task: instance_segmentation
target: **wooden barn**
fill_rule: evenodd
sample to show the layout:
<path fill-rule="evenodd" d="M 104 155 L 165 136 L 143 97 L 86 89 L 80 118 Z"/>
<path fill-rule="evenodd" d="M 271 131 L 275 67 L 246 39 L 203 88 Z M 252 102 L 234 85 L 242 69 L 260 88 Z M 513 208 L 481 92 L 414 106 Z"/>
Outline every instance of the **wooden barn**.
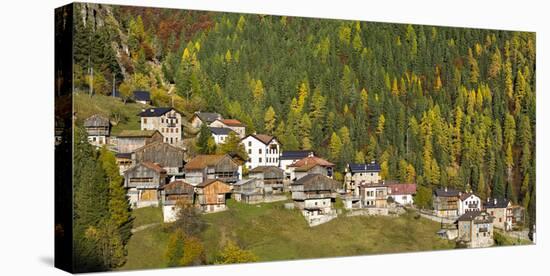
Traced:
<path fill-rule="evenodd" d="M 208 180 L 218 179 L 227 183 L 235 183 L 240 179 L 239 168 L 238 164 L 228 155 L 199 155 L 192 159 L 184 166 L 185 172 L 185 181 L 193 185 L 197 185 Z"/>
<path fill-rule="evenodd" d="M 274 166 L 259 166 L 249 171 L 249 177 L 258 179 L 263 183 L 261 183 L 266 194 L 272 194 L 270 193 L 278 194 L 283 192 L 284 171 L 278 167 Z"/>
<path fill-rule="evenodd" d="M 461 192 L 455 189 L 445 187 L 445 188 L 436 189 L 433 194 L 433 207 L 436 215 L 442 217 L 458 217 L 459 201 L 461 194 Z"/>
<path fill-rule="evenodd" d="M 163 206 L 163 212 L 164 222 L 172 222 L 176 220 L 178 211 L 177 204 L 181 202 L 189 204 L 194 204 L 194 187 L 190 184 L 180 180 L 177 180 L 164 185 L 159 188 Z"/>
<path fill-rule="evenodd" d="M 135 208 L 139 208 L 149 206 L 157 206 L 159 201 L 158 189 L 166 183 L 166 171 L 157 164 L 149 162 L 142 162 L 130 168 L 124 172 L 125 184 L 130 203 Z"/>
<path fill-rule="evenodd" d="M 156 130 L 123 130 L 117 137 L 117 149 L 119 153 L 129 153 L 133 152 L 137 149 L 154 142 L 163 142 L 163 135 Z"/>
<path fill-rule="evenodd" d="M 142 162 L 151 162 L 156 163 L 163 167 L 167 172 L 168 176 L 176 176 L 176 178 L 182 178 L 184 174 L 184 157 L 185 151 L 181 148 L 173 146 L 167 143 L 161 142 L 153 142 L 135 150 L 135 151 L 132 155 L 132 162 L 136 164 Z"/>
<path fill-rule="evenodd" d="M 264 188 L 260 179 L 256 178 L 251 178 L 247 179 L 243 179 L 238 181 L 237 183 L 233 184 L 233 192 L 232 190 L 233 198 L 237 201 L 247 203 L 256 203 L 263 202 L 264 196 Z"/>
<path fill-rule="evenodd" d="M 98 114 L 94 114 L 88 118 L 84 122 L 84 126 L 88 135 L 88 140 L 92 145 L 100 147 L 104 145 L 109 143 L 110 129 L 111 125 L 109 119 Z"/>
<path fill-rule="evenodd" d="M 231 186 L 224 182 L 220 180 L 216 179 L 211 179 L 203 182 L 197 185 L 195 190 L 196 194 L 196 203 L 202 211 L 210 213 L 211 212 L 216 212 L 226 210 L 226 198 L 230 195 L 231 191 Z"/>

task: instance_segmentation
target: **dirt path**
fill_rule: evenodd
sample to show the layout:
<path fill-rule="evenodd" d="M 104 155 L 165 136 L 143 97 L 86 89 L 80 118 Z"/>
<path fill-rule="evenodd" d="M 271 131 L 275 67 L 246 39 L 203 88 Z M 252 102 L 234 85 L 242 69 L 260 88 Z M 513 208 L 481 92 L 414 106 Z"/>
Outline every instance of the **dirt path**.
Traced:
<path fill-rule="evenodd" d="M 150 223 L 152 224 L 148 224 L 144 225 L 131 229 L 131 233 L 136 233 L 155 226 L 160 225 L 160 223 Z"/>

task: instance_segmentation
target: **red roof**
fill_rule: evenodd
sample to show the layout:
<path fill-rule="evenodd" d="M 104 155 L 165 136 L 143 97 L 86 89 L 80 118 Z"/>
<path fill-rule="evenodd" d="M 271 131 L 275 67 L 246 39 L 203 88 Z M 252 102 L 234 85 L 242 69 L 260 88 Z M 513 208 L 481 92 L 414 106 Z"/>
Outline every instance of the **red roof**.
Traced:
<path fill-rule="evenodd" d="M 312 164 L 319 165 L 325 167 L 332 167 L 336 165 L 322 158 L 315 156 L 310 156 L 308 157 L 307 157 L 297 161 L 290 165 L 290 167 L 300 167 L 310 165 L 314 165 Z"/>
<path fill-rule="evenodd" d="M 239 120 L 233 119 L 223 119 L 219 121 L 223 122 L 222 123 L 228 126 L 244 126 Z"/>
<path fill-rule="evenodd" d="M 415 194 L 416 192 L 416 183 L 399 183 L 395 184 L 389 184 L 387 185 L 392 195 L 404 195 Z"/>

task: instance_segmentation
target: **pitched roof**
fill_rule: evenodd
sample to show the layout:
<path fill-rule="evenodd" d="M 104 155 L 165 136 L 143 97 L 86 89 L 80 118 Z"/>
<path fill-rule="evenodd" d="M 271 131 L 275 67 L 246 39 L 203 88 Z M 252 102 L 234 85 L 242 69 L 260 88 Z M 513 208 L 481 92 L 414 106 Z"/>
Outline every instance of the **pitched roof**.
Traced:
<path fill-rule="evenodd" d="M 389 184 L 387 185 L 390 190 L 392 196 L 393 195 L 411 195 L 416 193 L 416 183 L 396 183 L 394 184 Z"/>
<path fill-rule="evenodd" d="M 272 170 L 274 169 L 278 171 L 282 171 L 283 170 L 276 166 L 258 166 L 249 171 L 249 173 L 262 173 L 266 171 Z"/>
<path fill-rule="evenodd" d="M 460 192 L 458 190 L 450 188 L 444 187 L 446 188 L 439 188 L 434 191 L 435 195 L 441 197 L 450 197 L 459 196 Z"/>
<path fill-rule="evenodd" d="M 217 119 L 222 119 L 222 117 L 219 113 L 201 112 L 195 112 L 194 116 L 198 116 L 199 117 L 201 121 L 205 122 L 208 124 L 216 120 Z"/>
<path fill-rule="evenodd" d="M 224 124 L 228 126 L 233 126 L 237 127 L 244 126 L 239 120 L 233 119 L 221 119 L 220 121 Z"/>
<path fill-rule="evenodd" d="M 151 137 L 156 133 L 161 133 L 156 130 L 124 130 L 119 133 L 118 138 L 134 138 L 147 137 Z"/>
<path fill-rule="evenodd" d="M 269 135 L 263 134 L 251 134 L 241 139 L 243 140 L 249 137 L 252 137 L 265 144 L 266 145 L 268 145 L 275 137 Z"/>
<path fill-rule="evenodd" d="M 360 164 L 350 163 L 349 166 L 349 168 L 352 173 L 363 172 L 380 172 L 381 169 L 379 164 L 378 163 L 370 162 L 372 163 Z"/>
<path fill-rule="evenodd" d="M 133 96 L 134 100 L 139 101 L 150 101 L 150 92 L 148 91 L 142 91 L 136 90 L 138 91 L 133 91 Z"/>
<path fill-rule="evenodd" d="M 296 172 L 306 172 L 314 168 L 315 167 L 320 167 L 325 168 L 318 164 L 312 163 L 308 164 L 307 164 L 300 167 L 297 167 L 293 170 Z"/>
<path fill-rule="evenodd" d="M 309 174 L 293 182 L 292 185 L 302 185 L 304 186 L 303 190 L 306 191 L 330 190 L 333 191 L 338 187 L 339 182 L 321 174 Z"/>
<path fill-rule="evenodd" d="M 306 150 L 302 151 L 283 151 L 280 157 L 280 160 L 297 160 L 302 159 L 307 157 L 311 154 L 312 155 L 314 155 L 314 152 L 309 150 Z"/>
<path fill-rule="evenodd" d="M 192 159 L 184 166 L 186 170 L 191 170 L 202 169 L 209 166 L 214 166 L 227 155 L 197 155 L 196 157 Z"/>
<path fill-rule="evenodd" d="M 332 167 L 336 165 L 322 158 L 315 156 L 308 156 L 297 161 L 290 165 L 290 167 L 301 167 L 307 165 L 314 164 L 319 165 L 325 167 Z"/>
<path fill-rule="evenodd" d="M 258 181 L 258 179 L 256 178 L 249 178 L 247 179 L 242 179 L 233 184 L 233 186 L 240 186 L 251 182 Z"/>
<path fill-rule="evenodd" d="M 84 122 L 84 127 L 108 127 L 110 126 L 110 122 L 108 118 L 105 117 L 98 114 L 94 114 L 86 119 Z"/>
<path fill-rule="evenodd" d="M 507 208 L 510 201 L 509 199 L 503 198 L 488 198 L 486 203 L 485 201 L 484 204 L 485 208 Z"/>
<path fill-rule="evenodd" d="M 229 135 L 230 132 L 235 132 L 229 128 L 219 127 L 209 127 L 209 129 L 213 134 L 218 135 Z"/>
<path fill-rule="evenodd" d="M 171 195 L 190 194 L 194 194 L 194 187 L 190 184 L 184 181 L 180 180 L 176 180 L 176 181 L 171 182 L 160 187 L 159 189 L 163 189 L 164 190 L 166 195 Z"/>
<path fill-rule="evenodd" d="M 165 173 L 166 171 L 159 165 L 155 163 L 151 162 L 141 162 L 140 164 L 144 166 L 157 172 L 158 173 Z"/>
<path fill-rule="evenodd" d="M 464 201 L 465 200 L 469 197 L 473 195 L 475 196 L 475 194 L 471 193 L 462 193 L 460 196 L 460 200 Z"/>
<path fill-rule="evenodd" d="M 127 159 L 131 159 L 131 157 L 132 153 L 116 153 L 115 156 L 116 158 Z"/>
<path fill-rule="evenodd" d="M 489 216 L 488 212 L 482 211 L 468 211 L 458 218 L 457 221 L 475 221 L 475 223 L 486 223 L 491 222 L 493 221 L 493 217 Z M 480 216 L 484 216 L 483 217 L 482 219 L 475 219 Z"/>
<path fill-rule="evenodd" d="M 218 179 L 210 179 L 205 181 L 204 181 L 196 186 L 196 187 L 200 187 L 202 188 L 214 183 L 217 182 L 223 183 L 225 185 L 229 186 L 228 184 Z"/>
<path fill-rule="evenodd" d="M 154 108 L 150 108 L 146 109 L 140 113 L 139 112 L 138 116 L 143 117 L 157 117 L 161 116 L 170 111 L 174 109 L 170 107 L 152 107 Z"/>

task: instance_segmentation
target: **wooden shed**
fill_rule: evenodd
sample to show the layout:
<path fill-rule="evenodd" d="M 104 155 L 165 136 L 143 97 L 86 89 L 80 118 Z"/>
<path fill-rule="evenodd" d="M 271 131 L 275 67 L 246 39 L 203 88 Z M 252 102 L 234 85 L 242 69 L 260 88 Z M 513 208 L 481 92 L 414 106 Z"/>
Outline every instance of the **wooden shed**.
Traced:
<path fill-rule="evenodd" d="M 220 180 L 216 179 L 212 179 L 203 182 L 197 185 L 195 191 L 197 196 L 196 198 L 196 202 L 203 212 L 213 212 L 222 211 L 226 209 L 226 200 L 228 196 L 231 192 L 231 186 L 224 182 Z"/>
<path fill-rule="evenodd" d="M 274 166 L 259 166 L 249 171 L 249 178 L 256 178 L 262 181 L 263 186 L 266 193 L 282 193 L 283 189 L 284 171 L 278 167 Z"/>
<path fill-rule="evenodd" d="M 194 204 L 194 187 L 190 184 L 180 180 L 177 180 L 164 185 L 159 188 L 162 200 L 163 208 L 163 212 L 164 222 L 174 222 L 177 218 L 178 206 L 178 202 L 182 202 L 190 204 Z"/>
<path fill-rule="evenodd" d="M 217 179 L 227 183 L 234 183 L 238 181 L 240 177 L 238 164 L 228 155 L 198 155 L 187 163 L 184 167 L 185 169 L 185 178 L 187 182 L 193 185 L 197 185 L 208 180 Z"/>
<path fill-rule="evenodd" d="M 149 162 L 142 162 L 130 168 L 124 172 L 125 181 L 124 182 L 131 205 L 138 208 L 142 207 L 158 205 L 159 198 L 158 189 L 166 183 L 166 171 L 157 164 Z"/>
<path fill-rule="evenodd" d="M 97 146 L 101 146 L 109 143 L 108 139 L 110 135 L 110 129 L 111 125 L 109 119 L 98 114 L 94 114 L 88 118 L 84 121 L 84 126 L 86 130 L 88 135 L 88 139 L 91 144 Z"/>

